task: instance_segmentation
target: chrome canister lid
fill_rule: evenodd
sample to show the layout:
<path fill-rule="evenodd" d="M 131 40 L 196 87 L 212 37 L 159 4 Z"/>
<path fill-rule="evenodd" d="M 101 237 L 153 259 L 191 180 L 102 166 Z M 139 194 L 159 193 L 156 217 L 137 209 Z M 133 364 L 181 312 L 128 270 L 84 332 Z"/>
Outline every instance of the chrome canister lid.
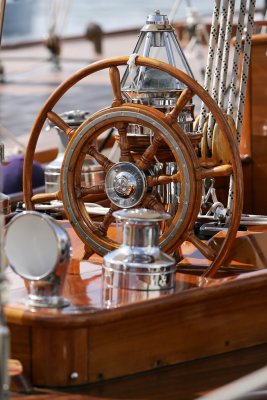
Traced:
<path fill-rule="evenodd" d="M 142 31 L 169 30 L 173 30 L 173 28 L 170 24 L 167 15 L 163 14 L 158 10 L 156 10 L 154 14 L 151 14 L 147 16 L 146 23 L 141 30 Z"/>
<path fill-rule="evenodd" d="M 156 10 L 154 14 L 152 14 L 148 15 L 146 20 L 146 24 L 152 24 L 165 25 L 169 24 L 169 21 L 167 15 L 163 14 L 161 14 L 160 10 Z"/>
<path fill-rule="evenodd" d="M 127 209 L 116 211 L 112 214 L 120 221 L 136 222 L 140 222 L 143 224 L 149 223 L 154 223 L 169 219 L 171 217 L 168 213 L 164 213 L 154 210 L 153 210 L 142 208 L 138 209 Z"/>

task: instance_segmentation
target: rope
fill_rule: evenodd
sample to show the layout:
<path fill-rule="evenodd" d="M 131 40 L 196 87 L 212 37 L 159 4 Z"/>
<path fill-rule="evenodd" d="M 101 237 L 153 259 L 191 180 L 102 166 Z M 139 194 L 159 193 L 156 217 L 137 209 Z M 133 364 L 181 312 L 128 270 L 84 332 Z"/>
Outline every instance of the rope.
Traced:
<path fill-rule="evenodd" d="M 172 24 L 174 20 L 174 18 L 182 1 L 183 0 L 177 0 L 174 4 L 172 8 L 168 17 L 170 24 Z"/>
<path fill-rule="evenodd" d="M 65 29 L 66 25 L 67 17 L 69 16 L 71 5 L 73 1 L 74 0 L 64 0 L 66 1 L 58 0 L 54 0 L 52 3 L 52 7 L 51 11 L 49 8 L 50 13 L 49 24 L 48 28 L 49 36 L 53 36 L 57 35 L 62 36 L 63 30 Z"/>
<path fill-rule="evenodd" d="M 220 82 L 221 70 L 222 61 L 223 55 L 224 41 L 226 29 L 227 12 L 229 0 L 224 0 L 223 3 L 220 18 L 220 26 L 219 33 L 217 50 L 216 54 L 215 69 L 213 83 L 212 92 L 212 96 L 215 102 L 218 104 L 218 91 Z M 210 150 L 212 146 L 212 139 L 213 131 L 215 120 L 210 112 L 208 121 L 207 138 L 207 143 Z"/>
<path fill-rule="evenodd" d="M 137 69 L 138 69 L 135 62 L 136 58 L 139 55 L 136 53 L 132 53 L 134 54 L 131 54 L 127 63 L 127 64 L 129 67 L 129 72 L 130 86 L 132 90 L 133 88 L 137 89 L 137 84 L 139 80 L 140 76 L 140 73 L 136 84 L 135 79 L 137 73 Z"/>
<path fill-rule="evenodd" d="M 238 66 L 242 48 L 242 35 L 244 27 L 244 23 L 246 11 L 246 4 L 247 0 L 241 0 L 240 5 L 240 9 L 237 27 L 236 36 L 234 55 L 233 61 L 232 76 L 230 86 L 230 90 L 228 102 L 227 115 L 233 116 L 234 111 L 234 107 L 236 99 L 237 90 L 238 74 Z M 228 192 L 227 209 L 231 212 L 233 205 L 234 189 L 233 176 L 230 176 L 229 187 Z"/>
<path fill-rule="evenodd" d="M 246 4 L 247 0 L 241 0 L 240 5 L 240 9 L 237 27 L 236 36 L 235 47 L 233 61 L 232 76 L 230 86 L 230 90 L 228 102 L 227 114 L 231 116 L 233 116 L 234 105 L 235 103 L 237 90 L 238 72 L 238 65 L 242 47 L 242 35 L 244 27 L 244 22 L 246 11 Z"/>
<path fill-rule="evenodd" d="M 67 20 L 69 16 L 72 3 L 73 3 L 73 0 L 68 0 L 67 3 L 67 4 L 64 8 L 64 12 L 61 23 L 61 28 L 59 29 L 60 35 L 61 37 L 63 34 L 63 32 L 66 27 L 67 23 Z"/>
<path fill-rule="evenodd" d="M 235 5 L 235 0 L 230 0 L 229 3 L 228 11 L 227 15 L 226 28 L 224 41 L 224 45 L 222 62 L 222 66 L 220 82 L 219 87 L 219 97 L 218 104 L 221 109 L 224 109 L 224 104 L 226 89 L 226 83 L 228 67 L 229 60 L 230 46 L 231 35 L 232 35 L 233 20 Z"/>
<path fill-rule="evenodd" d="M 237 130 L 237 136 L 238 144 L 240 144 L 243 115 L 244 110 L 245 96 L 248 75 L 249 71 L 249 67 L 251 47 L 251 38 L 253 30 L 254 24 L 254 20 L 255 6 L 256 0 L 251 0 L 250 2 L 248 15 L 247 28 L 245 39 L 244 51 L 243 56 L 243 62 L 242 66 L 241 81 L 239 99 L 237 110 L 237 122 L 236 126 Z"/>
<path fill-rule="evenodd" d="M 210 37 L 207 63 L 204 84 L 204 89 L 211 94 L 214 100 L 220 108 L 224 109 L 225 103 L 226 84 L 229 60 L 230 48 L 230 44 L 235 6 L 235 0 L 224 0 L 222 6 L 219 0 L 215 0 Z M 238 143 L 240 143 L 244 106 L 250 56 L 251 44 L 251 38 L 254 22 L 255 0 L 250 0 L 249 5 L 246 36 L 244 49 L 243 60 L 239 93 L 239 99 L 237 109 L 236 126 Z M 232 75 L 227 110 L 227 114 L 233 117 L 236 99 L 238 76 L 238 69 L 242 48 L 242 36 L 246 12 L 246 0 L 240 0 L 240 8 L 237 27 L 235 47 L 233 59 Z M 207 137 L 207 145 L 211 151 L 214 125 L 215 121 L 211 113 L 208 118 Z M 201 106 L 198 128 L 198 132 L 202 132 L 206 118 L 207 111 L 203 102 Z M 227 208 L 231 211 L 233 204 L 233 180 L 231 176 L 230 181 Z M 216 56 L 214 58 L 216 45 L 217 45 Z M 213 75 L 212 88 L 211 90 L 211 81 Z M 219 23 L 219 35 L 217 33 Z"/>
<path fill-rule="evenodd" d="M 216 45 L 217 39 L 218 24 L 220 11 L 220 4 L 221 0 L 214 0 L 214 7 L 213 11 L 211 28 L 209 44 L 208 49 L 208 56 L 205 74 L 204 83 L 204 89 L 208 92 L 210 91 L 210 87 L 214 57 L 214 50 Z M 206 107 L 202 101 L 199 123 L 198 128 L 198 132 L 202 132 L 206 117 Z"/>
<path fill-rule="evenodd" d="M 58 17 L 59 13 L 59 7 L 60 9 L 59 2 L 56 0 L 52 2 L 51 14 L 50 15 L 48 31 L 49 32 L 49 36 L 53 36 L 56 34 L 57 22 Z"/>
<path fill-rule="evenodd" d="M 26 150 L 26 146 L 17 139 L 9 130 L 2 126 L 0 126 L 0 135 L 8 139 L 9 139 L 18 145 L 20 149 L 21 149 L 24 154 Z"/>

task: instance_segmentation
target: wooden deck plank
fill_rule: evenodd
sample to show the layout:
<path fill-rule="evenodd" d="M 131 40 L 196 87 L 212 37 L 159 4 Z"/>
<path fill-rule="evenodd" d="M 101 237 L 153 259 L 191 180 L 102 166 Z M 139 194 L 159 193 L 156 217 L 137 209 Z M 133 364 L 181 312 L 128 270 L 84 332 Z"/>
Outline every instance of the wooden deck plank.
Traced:
<path fill-rule="evenodd" d="M 5 71 L 4 83 L 0 83 L 1 102 L 0 113 L 1 126 L 5 128 L 25 145 L 28 140 L 29 133 L 40 109 L 48 97 L 59 84 L 74 72 L 95 60 L 92 43 L 84 39 L 63 41 L 62 47 L 61 64 L 63 68 L 59 71 L 53 71 L 51 64 L 48 60 L 49 56 L 47 49 L 41 44 L 21 48 L 1 49 L 1 61 Z M 90 83 L 85 82 L 78 87 L 62 100 L 57 109 L 59 113 L 75 109 L 84 110 L 92 113 L 111 103 L 111 89 L 108 74 L 98 73 Z M 105 36 L 103 40 L 103 58 L 119 55 L 126 55 L 130 54 L 135 44 L 137 37 L 135 33 L 119 36 Z M 46 132 L 39 145 L 40 149 L 57 146 L 57 138 Z M 14 150 L 14 144 L 10 139 L 5 139 L 7 156 Z"/>

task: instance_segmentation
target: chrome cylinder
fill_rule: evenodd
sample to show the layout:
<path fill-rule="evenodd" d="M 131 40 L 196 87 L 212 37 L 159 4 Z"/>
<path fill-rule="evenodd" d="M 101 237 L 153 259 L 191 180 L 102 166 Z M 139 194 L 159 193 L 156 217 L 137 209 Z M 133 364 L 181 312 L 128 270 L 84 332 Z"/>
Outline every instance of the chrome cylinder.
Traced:
<path fill-rule="evenodd" d="M 166 205 L 166 211 L 173 217 L 177 211 L 180 202 L 181 186 L 180 182 L 172 182 L 164 185 L 159 185 L 157 188 L 157 193 L 160 197 L 161 203 Z M 156 164 L 154 167 L 154 174 L 156 175 L 160 174 L 169 175 L 173 175 L 178 172 L 178 166 L 176 162 L 167 162 L 159 165 Z M 159 169 L 160 166 L 160 171 Z"/>
<path fill-rule="evenodd" d="M 68 143 L 68 139 L 64 131 L 63 131 L 54 125 L 50 125 L 50 128 L 55 128 L 58 134 L 59 138 L 59 151 L 58 155 L 55 160 L 54 160 L 47 165 L 45 169 L 45 191 L 48 193 L 52 193 L 60 190 L 60 181 L 61 169 L 64 157 L 65 150 Z M 97 163 L 92 157 L 86 156 L 82 167 L 81 178 L 81 183 L 92 186 L 102 184 L 105 178 L 105 175 L 103 167 Z M 89 114 L 88 112 L 77 110 L 72 110 L 59 115 L 63 120 L 65 122 L 74 129 L 77 128 L 88 118 Z"/>
<path fill-rule="evenodd" d="M 152 40 L 151 45 L 155 47 L 163 47 L 165 44 L 164 35 L 163 37 L 163 32 L 154 32 L 156 33 L 152 36 Z"/>
<path fill-rule="evenodd" d="M 122 223 L 122 245 L 117 249 L 104 256 L 103 261 L 103 273 L 105 285 L 109 287 L 136 290 L 166 290 L 174 288 L 175 284 L 175 274 L 176 270 L 174 258 L 162 252 L 158 246 L 160 228 L 159 223 L 168 219 L 170 215 L 152 210 L 142 209 L 120 210 L 114 213 L 115 217 Z"/>
<path fill-rule="evenodd" d="M 86 156 L 84 163 L 82 167 L 81 178 L 81 183 L 88 186 L 92 186 L 99 185 L 104 182 L 105 178 L 105 173 L 103 167 L 95 162 L 90 156 Z M 52 193 L 60 190 L 60 183 L 61 169 L 64 156 L 64 153 L 60 153 L 57 158 L 47 165 L 45 169 L 45 191 L 48 193 Z"/>

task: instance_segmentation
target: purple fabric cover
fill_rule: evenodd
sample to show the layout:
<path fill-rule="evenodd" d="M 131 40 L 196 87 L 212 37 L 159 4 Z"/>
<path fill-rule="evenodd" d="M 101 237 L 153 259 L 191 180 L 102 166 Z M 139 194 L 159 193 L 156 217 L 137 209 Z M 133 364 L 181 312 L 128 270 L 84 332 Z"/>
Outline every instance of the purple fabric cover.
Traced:
<path fill-rule="evenodd" d="M 0 167 L 2 171 L 3 176 L 2 177 L 3 184 L 2 191 L 5 194 L 10 194 L 20 192 L 22 192 L 22 180 L 23 170 L 24 156 L 17 156 L 8 160 L 8 164 Z M 32 184 L 33 189 L 44 185 L 44 170 L 39 163 L 34 161 L 33 165 L 33 169 Z"/>

